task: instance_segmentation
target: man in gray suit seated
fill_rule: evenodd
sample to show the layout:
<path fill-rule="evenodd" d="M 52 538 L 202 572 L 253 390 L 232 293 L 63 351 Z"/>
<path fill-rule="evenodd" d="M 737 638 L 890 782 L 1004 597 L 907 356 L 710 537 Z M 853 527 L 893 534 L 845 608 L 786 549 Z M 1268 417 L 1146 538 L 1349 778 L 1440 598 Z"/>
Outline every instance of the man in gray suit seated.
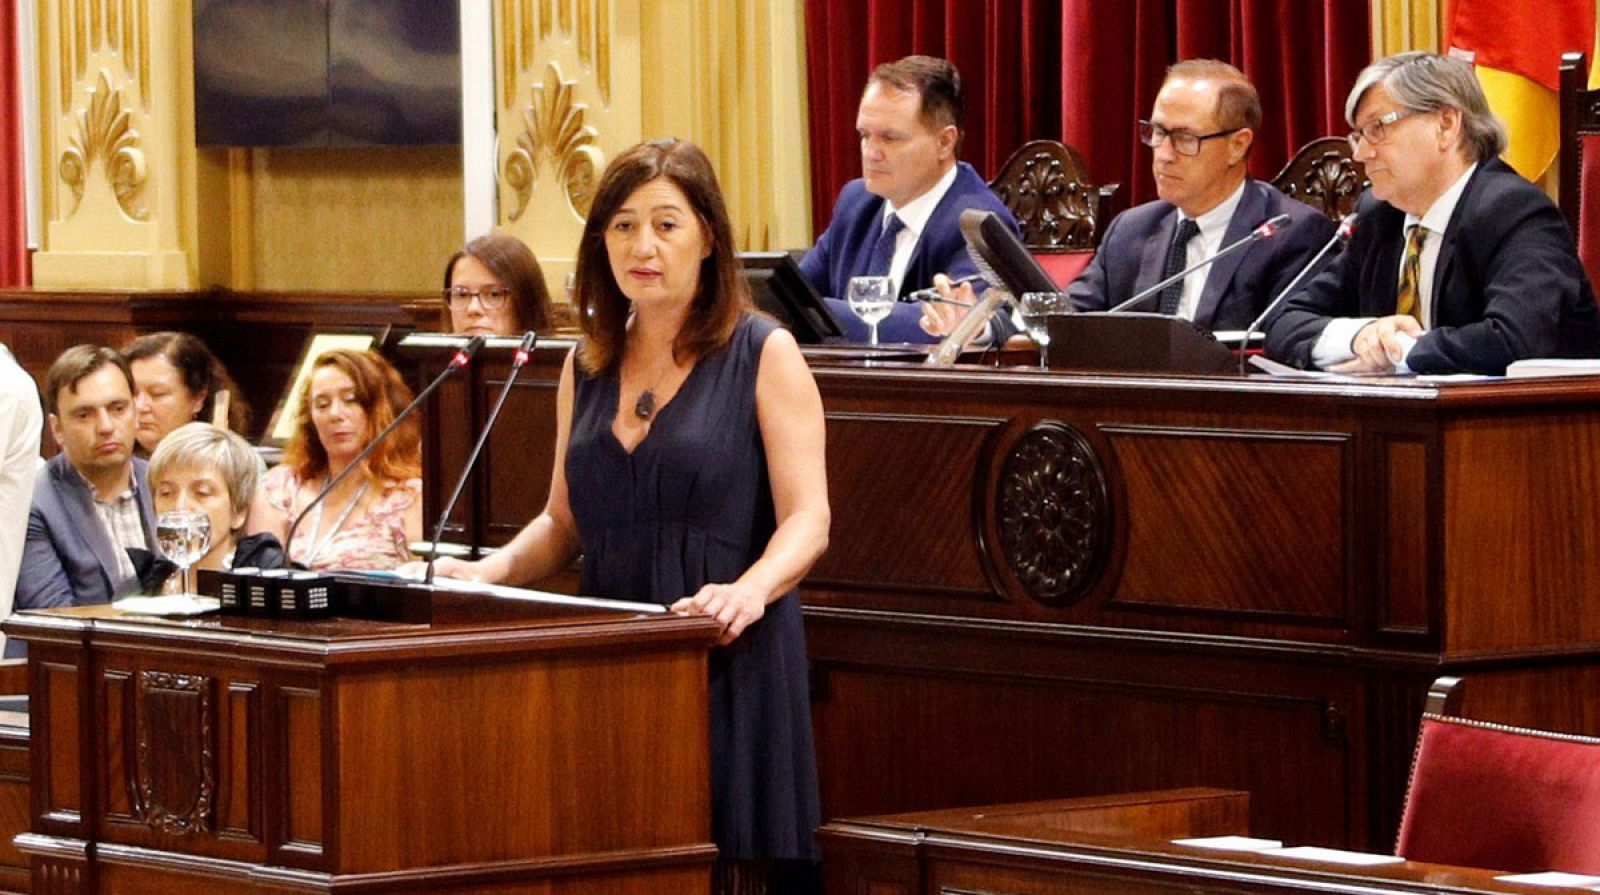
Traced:
<path fill-rule="evenodd" d="M 136 426 L 129 363 L 112 348 L 80 345 L 63 352 L 48 371 L 43 392 L 49 429 L 61 450 L 36 482 L 14 605 L 19 609 L 102 603 L 139 590 L 139 581 L 127 548 L 155 551 L 155 522 L 146 480 L 145 462 L 132 456 Z"/>

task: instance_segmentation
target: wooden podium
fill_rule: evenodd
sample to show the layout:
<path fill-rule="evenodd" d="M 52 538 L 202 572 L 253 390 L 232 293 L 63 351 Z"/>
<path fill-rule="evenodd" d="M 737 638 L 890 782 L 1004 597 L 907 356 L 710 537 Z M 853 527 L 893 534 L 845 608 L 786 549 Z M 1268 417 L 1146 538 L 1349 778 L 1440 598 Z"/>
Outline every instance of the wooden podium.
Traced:
<path fill-rule="evenodd" d="M 418 625 L 348 619 L 304 621 L 212 615 L 190 620 L 147 619 L 96 606 L 14 615 L 5 631 L 29 642 L 32 830 L 16 840 L 30 860 L 35 893 L 272 893 L 283 892 L 706 893 L 711 865 L 706 657 L 717 627 L 707 619 L 564 607 L 503 621 Z"/>

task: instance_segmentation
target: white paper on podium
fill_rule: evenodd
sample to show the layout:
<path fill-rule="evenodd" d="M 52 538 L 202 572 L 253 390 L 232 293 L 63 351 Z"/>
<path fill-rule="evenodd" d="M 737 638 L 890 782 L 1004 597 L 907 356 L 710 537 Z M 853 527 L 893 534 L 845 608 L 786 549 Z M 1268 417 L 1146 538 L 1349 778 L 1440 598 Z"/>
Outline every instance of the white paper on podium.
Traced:
<path fill-rule="evenodd" d="M 1538 886 L 1582 888 L 1600 886 L 1600 876 L 1576 874 L 1557 871 L 1547 871 L 1543 872 L 1505 875 L 1494 878 L 1498 881 Z"/>
<path fill-rule="evenodd" d="M 1301 846 L 1260 852 L 1267 856 L 1317 861 L 1355 866 L 1373 866 L 1404 862 L 1401 857 L 1310 846 Z"/>
<path fill-rule="evenodd" d="M 1220 850 L 1256 852 L 1282 848 L 1282 840 L 1258 838 L 1234 835 L 1217 836 L 1173 840 L 1174 845 Z"/>
<path fill-rule="evenodd" d="M 435 577 L 433 584 L 436 588 L 450 591 L 489 594 L 502 598 L 542 602 L 559 605 L 589 608 L 618 610 L 649 614 L 663 614 L 667 612 L 667 608 L 658 604 L 572 596 L 521 588 L 441 577 Z"/>

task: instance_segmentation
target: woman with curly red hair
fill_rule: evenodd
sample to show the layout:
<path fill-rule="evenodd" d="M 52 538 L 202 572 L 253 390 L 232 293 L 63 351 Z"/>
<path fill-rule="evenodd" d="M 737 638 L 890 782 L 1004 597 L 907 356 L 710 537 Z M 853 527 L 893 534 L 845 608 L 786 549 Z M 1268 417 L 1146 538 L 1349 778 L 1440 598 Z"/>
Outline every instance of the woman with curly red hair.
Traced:
<path fill-rule="evenodd" d="M 397 371 L 376 352 L 339 349 L 321 354 L 301 391 L 296 429 L 281 465 L 266 473 L 247 523 L 248 533 L 270 532 L 282 540 L 296 517 L 314 500 L 330 479 L 345 470 L 376 434 L 384 429 L 413 398 Z M 296 529 L 294 541 L 284 546 L 291 561 L 312 569 L 390 570 L 411 559 L 409 544 L 421 537 L 420 433 L 415 420 L 405 422 L 363 462 L 364 469 L 346 478 Z"/>

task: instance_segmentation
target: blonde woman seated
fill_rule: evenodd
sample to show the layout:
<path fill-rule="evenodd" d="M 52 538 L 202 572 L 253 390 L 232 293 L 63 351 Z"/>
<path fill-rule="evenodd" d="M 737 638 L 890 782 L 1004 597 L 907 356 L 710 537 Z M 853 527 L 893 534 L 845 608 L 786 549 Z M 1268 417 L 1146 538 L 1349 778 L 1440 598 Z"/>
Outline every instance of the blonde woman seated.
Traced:
<path fill-rule="evenodd" d="M 284 541 L 294 519 L 315 499 L 329 480 L 348 467 L 377 433 L 383 430 L 412 399 L 398 372 L 376 352 L 338 349 L 319 356 L 301 392 L 296 430 L 285 452 L 285 462 L 266 473 L 246 525 L 250 534 L 269 532 Z M 414 419 L 403 424 L 364 461 L 364 469 L 349 476 L 302 520 L 286 550 L 291 562 L 314 570 L 333 569 L 391 570 L 412 558 L 408 543 L 421 538 L 420 432 Z"/>
<path fill-rule="evenodd" d="M 277 539 L 268 534 L 244 537 L 245 525 L 260 480 L 262 464 L 256 452 L 241 436 L 208 423 L 192 422 L 174 429 L 161 440 L 149 462 L 148 482 L 156 514 L 174 510 L 200 510 L 209 517 L 211 528 L 210 551 L 193 565 L 197 569 L 224 569 L 247 566 L 274 568 L 283 565 L 282 551 Z"/>

